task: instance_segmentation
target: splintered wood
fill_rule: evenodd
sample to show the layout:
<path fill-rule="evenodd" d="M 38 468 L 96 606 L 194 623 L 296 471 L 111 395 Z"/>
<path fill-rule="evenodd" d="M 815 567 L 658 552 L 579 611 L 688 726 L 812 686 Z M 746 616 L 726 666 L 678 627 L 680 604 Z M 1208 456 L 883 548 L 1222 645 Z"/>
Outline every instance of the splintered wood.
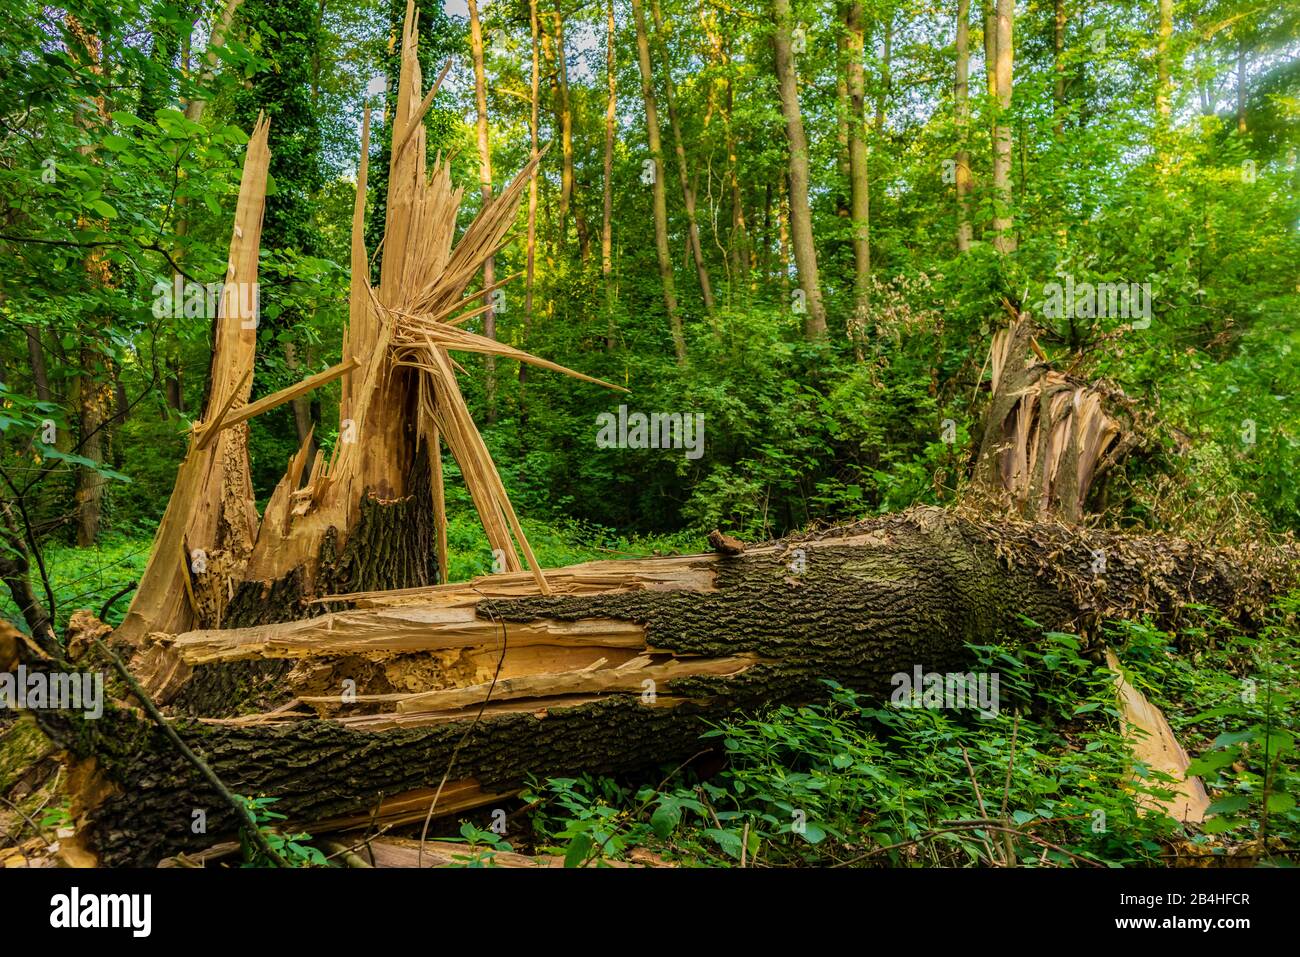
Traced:
<path fill-rule="evenodd" d="M 216 721 L 220 723 L 261 724 L 300 720 L 312 713 L 367 731 L 455 720 L 490 701 L 488 713 L 529 712 L 574 705 L 611 692 L 640 692 L 677 678 L 700 675 L 732 676 L 761 661 L 752 653 L 714 657 L 677 656 L 648 647 L 645 626 L 633 621 L 592 616 L 573 620 L 538 618 L 523 622 L 504 621 L 493 611 L 492 600 L 538 594 L 530 573 L 484 576 L 464 584 L 329 597 L 329 601 L 348 601 L 354 608 L 299 621 L 237 629 L 196 630 L 156 643 L 136 658 L 139 670 L 163 696 L 175 688 L 171 676 L 197 667 L 243 661 L 287 660 L 293 663 L 285 690 L 294 700 L 270 713 Z M 581 597 L 638 591 L 715 593 L 714 555 L 593 562 L 552 571 L 552 591 Z M 341 673 L 368 675 L 346 699 L 337 693 Z M 660 706 L 672 707 L 677 699 L 665 698 Z M 311 693 L 311 687 L 329 688 L 329 693 Z"/>
<path fill-rule="evenodd" d="M 257 287 L 260 241 L 270 158 L 268 143 L 269 121 L 260 113 L 247 147 L 214 342 L 208 402 L 204 418 L 210 428 L 197 427 L 182 465 L 135 597 L 117 637 L 136 644 L 150 631 L 175 632 L 191 628 L 203 610 L 218 618 L 226 589 L 216 574 L 197 583 L 190 573 L 223 570 L 237 576 L 258 535 L 259 519 L 254 505 L 245 426 L 220 427 L 230 408 L 243 407 L 248 402 L 255 353 L 257 316 L 247 309 L 252 300 L 241 291 Z"/>
<path fill-rule="evenodd" d="M 1093 481 L 1125 453 L 1132 439 L 1105 407 L 1103 394 L 1093 385 L 1075 381 L 1065 374 L 1051 369 L 1033 338 L 1032 324 L 1023 314 L 995 334 L 990 351 L 992 396 L 975 473 L 985 487 L 1006 492 L 1025 517 L 1042 520 L 1058 516 L 1069 522 L 1079 521 Z"/>
<path fill-rule="evenodd" d="M 504 190 L 487 201 L 457 241 L 455 228 L 463 191 L 452 183 L 450 163 L 438 157 L 428 170 L 424 118 L 447 69 L 424 97 L 417 53 L 418 13 L 409 1 L 400 50 L 400 77 L 392 123 L 385 229 L 377 288 L 370 281 L 370 257 L 364 242 L 370 135 L 370 112 L 364 115 L 351 233 L 349 307 L 340 364 L 250 403 L 257 320 L 254 305 L 259 247 L 269 165 L 268 120 L 260 117 L 248 145 L 214 347 L 209 394 L 131 609 L 117 636 L 139 647 L 147 636 L 221 627 L 241 588 L 256 584 L 264 597 L 273 585 L 292 580 L 295 592 L 288 603 L 308 604 L 322 591 L 449 580 L 442 448 L 444 444 L 457 462 L 494 554 L 508 575 L 526 572 L 530 593 L 551 591 L 459 386 L 453 350 L 510 358 L 614 389 L 618 388 L 463 328 L 505 282 L 466 292 L 485 262 L 504 246 L 526 185 L 535 176 L 539 157 L 534 157 Z M 324 553 L 340 555 L 358 529 L 367 503 L 393 504 L 410 500 L 418 488 L 432 515 L 432 548 L 437 554 L 437 569 L 366 581 L 320 581 Z M 338 437 L 328 456 L 316 454 L 309 433 L 259 517 L 254 504 L 247 445 L 248 420 L 335 380 L 340 382 Z"/>

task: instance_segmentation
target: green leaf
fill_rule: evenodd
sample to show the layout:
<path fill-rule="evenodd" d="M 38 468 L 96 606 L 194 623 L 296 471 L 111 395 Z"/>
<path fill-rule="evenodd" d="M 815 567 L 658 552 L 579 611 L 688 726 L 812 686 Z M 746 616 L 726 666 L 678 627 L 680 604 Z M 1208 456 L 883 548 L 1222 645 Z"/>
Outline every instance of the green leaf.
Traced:
<path fill-rule="evenodd" d="M 1232 794 L 1216 799 L 1207 809 L 1208 813 L 1216 815 L 1239 812 L 1249 808 L 1251 799 L 1248 795 L 1238 794 Z"/>
<path fill-rule="evenodd" d="M 806 822 L 800 835 L 808 842 L 812 844 L 819 844 L 826 836 L 826 831 L 819 825 L 813 822 Z"/>
<path fill-rule="evenodd" d="M 564 855 L 564 867 L 569 868 L 575 868 L 581 865 L 588 855 L 593 845 L 592 837 L 587 833 L 582 833 L 573 837 Z"/>
<path fill-rule="evenodd" d="M 1292 794 L 1284 792 L 1277 792 L 1269 795 L 1267 802 L 1267 807 L 1270 813 L 1282 813 L 1292 810 L 1296 805 L 1296 799 Z"/>
<path fill-rule="evenodd" d="M 113 219 L 117 217 L 117 212 L 115 208 L 103 200 L 96 199 L 90 201 L 87 205 L 105 219 Z"/>
<path fill-rule="evenodd" d="M 1247 731 L 1229 732 L 1222 733 L 1215 738 L 1212 747 L 1217 749 L 1222 748 L 1252 740 L 1255 736 L 1254 730 L 1245 730 Z"/>
<path fill-rule="evenodd" d="M 650 822 L 652 828 L 656 835 L 662 839 L 668 838 L 680 823 L 682 815 L 681 808 L 674 801 L 666 801 L 659 806 L 652 815 Z"/>
<path fill-rule="evenodd" d="M 1238 755 L 1231 751 L 1211 751 L 1192 760 L 1187 770 L 1187 775 L 1202 776 L 1221 770 L 1234 762 Z"/>
<path fill-rule="evenodd" d="M 1206 821 L 1202 826 L 1203 832 L 1209 834 L 1221 834 L 1241 826 L 1247 822 L 1237 818 L 1225 817 L 1213 817 Z"/>

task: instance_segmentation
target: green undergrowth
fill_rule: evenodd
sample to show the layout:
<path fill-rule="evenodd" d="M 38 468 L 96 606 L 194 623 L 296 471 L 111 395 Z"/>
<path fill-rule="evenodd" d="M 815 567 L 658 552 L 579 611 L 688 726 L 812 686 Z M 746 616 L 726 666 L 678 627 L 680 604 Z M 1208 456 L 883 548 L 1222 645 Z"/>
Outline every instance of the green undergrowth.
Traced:
<path fill-rule="evenodd" d="M 1141 622 L 1116 624 L 1108 632 L 1130 680 L 1162 708 L 1193 757 L 1192 772 L 1203 776 L 1214 804 L 1204 824 L 1183 824 L 1146 805 L 1172 796 L 1173 779 L 1133 761 L 1116 707 L 1114 674 L 1073 635 L 1048 632 L 1034 648 L 973 647 L 978 670 L 1000 674 L 1001 708 L 988 718 L 969 711 L 895 707 L 829 683 L 827 703 L 744 716 L 708 730 L 702 743 L 725 751 L 724 769 L 703 778 L 689 768 L 665 768 L 661 784 L 636 783 L 586 776 L 536 781 L 523 798 L 532 805 L 527 835 L 507 835 L 521 846 L 561 855 L 568 866 L 600 866 L 624 859 L 638 847 L 686 866 L 1158 866 L 1242 856 L 1255 863 L 1288 866 L 1300 845 L 1295 743 L 1300 643 L 1294 623 L 1300 599 L 1294 595 L 1277 603 L 1267 624 L 1255 635 L 1241 635 L 1203 608 L 1175 635 Z"/>

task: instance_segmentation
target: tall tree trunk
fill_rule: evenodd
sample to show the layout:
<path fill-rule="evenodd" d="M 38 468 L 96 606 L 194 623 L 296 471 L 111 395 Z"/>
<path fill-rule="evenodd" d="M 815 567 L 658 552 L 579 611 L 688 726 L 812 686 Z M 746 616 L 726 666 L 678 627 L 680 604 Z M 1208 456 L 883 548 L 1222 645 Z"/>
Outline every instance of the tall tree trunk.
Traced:
<path fill-rule="evenodd" d="M 561 137 L 562 156 L 561 189 L 559 200 L 559 227 L 561 236 L 567 236 L 568 216 L 577 204 L 575 187 L 572 106 L 567 71 L 567 56 L 563 14 L 558 6 L 552 14 L 554 48 L 556 68 L 555 81 L 557 119 Z M 589 254 L 588 241 L 585 219 L 580 214 L 577 218 L 577 228 L 581 258 L 585 260 Z"/>
<path fill-rule="evenodd" d="M 611 353 L 617 344 L 614 320 L 614 290 L 612 268 L 612 217 L 613 191 L 612 187 L 613 157 L 616 124 L 617 86 L 616 26 L 613 0 L 607 0 L 606 10 L 607 32 L 606 68 L 608 92 L 604 131 L 601 251 L 601 270 L 607 320 L 606 349 Z"/>
<path fill-rule="evenodd" d="M 80 434 L 79 454 L 96 463 L 104 463 L 108 446 L 106 430 L 112 393 L 111 387 L 105 380 L 103 356 L 94 347 L 83 347 L 80 351 L 80 372 L 78 388 L 78 399 Z M 94 468 L 82 467 L 77 472 L 76 503 L 77 507 L 76 534 L 77 546 L 84 547 L 93 545 L 97 538 L 101 522 L 105 477 Z"/>
<path fill-rule="evenodd" d="M 655 24 L 656 37 L 665 78 L 665 95 L 669 116 L 669 124 L 673 134 L 679 179 L 683 195 L 688 227 L 688 245 L 695 264 L 705 310 L 711 315 L 716 310 L 709 276 L 701 245 L 696 213 L 696 195 L 689 178 L 682 126 L 676 106 L 676 101 L 667 41 L 664 35 L 664 23 L 660 10 L 659 0 L 652 0 L 652 13 Z"/>
<path fill-rule="evenodd" d="M 50 387 L 44 347 L 41 337 L 40 327 L 33 324 L 23 325 L 26 340 L 34 390 L 39 401 L 48 403 L 52 401 L 52 395 Z"/>
<path fill-rule="evenodd" d="M 77 387 L 80 454 L 95 463 L 103 463 L 107 449 L 106 428 L 112 396 L 111 387 L 107 381 L 103 357 L 88 330 L 83 330 L 83 344 L 79 350 L 79 373 Z M 103 496 L 106 480 L 102 473 L 93 467 L 79 467 L 76 474 L 76 543 L 82 547 L 92 545 L 96 540 L 100 526 Z M 65 20 L 76 43 L 68 52 L 91 73 L 103 74 L 102 47 L 100 39 L 83 26 L 75 16 L 68 14 Z M 109 266 L 100 249 L 94 248 L 85 258 L 84 267 L 88 284 L 93 289 L 105 289 L 112 283 Z M 89 108 L 84 107 L 78 112 L 77 123 L 84 129 L 93 131 Z M 101 96 L 94 101 L 94 108 L 101 122 L 107 120 L 108 108 Z M 96 147 L 89 145 L 78 148 L 83 155 L 91 155 Z"/>
<path fill-rule="evenodd" d="M 1066 27 L 1067 23 L 1066 0 L 1054 0 L 1053 66 L 1054 78 L 1053 95 L 1054 111 L 1053 132 L 1056 140 L 1060 141 L 1063 137 L 1065 114 L 1065 65 L 1064 56 Z M 1172 0 L 1161 0 L 1161 4 L 1172 3 Z"/>
<path fill-rule="evenodd" d="M 480 159 L 480 184 L 483 203 L 487 204 L 492 196 L 492 172 L 487 103 L 483 36 L 477 0 L 467 0 L 470 19 L 471 47 L 475 80 L 476 122 L 477 142 Z M 496 417 L 496 393 L 495 356 L 484 355 L 484 383 L 487 422 L 492 423 Z M 486 308 L 483 314 L 484 334 L 489 339 L 496 339 L 496 316 L 489 297 L 483 304 Z M 487 257 L 483 267 L 483 287 L 490 287 L 494 282 L 494 257 Z"/>
<path fill-rule="evenodd" d="M 849 87 L 847 78 L 849 54 L 849 40 L 845 34 L 836 37 L 837 53 L 837 67 L 835 71 L 836 87 L 836 122 L 837 158 L 840 176 L 847 183 L 851 177 L 851 161 L 849 153 L 849 136 L 850 116 Z M 849 215 L 848 205 L 844 203 L 842 195 L 837 195 L 837 215 Z"/>
<path fill-rule="evenodd" d="M 1238 132 L 1242 134 L 1247 133 L 1246 105 L 1247 99 L 1247 80 L 1248 76 L 1247 63 L 1247 52 L 1244 39 L 1238 39 L 1236 53 L 1236 71 L 1237 75 L 1236 94 L 1236 120 Z"/>
<path fill-rule="evenodd" d="M 235 16 L 243 0 L 225 0 L 215 25 L 212 30 L 204 58 L 204 64 L 198 80 L 200 84 L 212 82 L 219 60 L 216 51 L 226 42 Z M 194 122 L 199 122 L 204 112 L 207 100 L 197 95 L 186 104 L 185 114 L 187 118 Z"/>
<path fill-rule="evenodd" d="M 731 234 L 729 238 L 729 252 L 732 258 L 732 281 L 743 284 L 747 280 L 752 258 L 744 208 L 744 198 L 740 180 L 736 140 L 733 127 L 734 99 L 733 84 L 728 76 L 725 98 L 726 145 L 728 157 L 727 173 L 731 196 Z"/>
<path fill-rule="evenodd" d="M 855 271 L 854 341 L 857 352 L 861 354 L 870 303 L 871 264 L 869 175 L 866 136 L 865 98 L 863 0 L 850 0 L 846 9 L 847 54 L 846 79 L 850 107 L 849 130 L 850 199 Z"/>
<path fill-rule="evenodd" d="M 984 27 L 983 34 L 985 57 L 985 73 L 987 94 L 992 98 L 996 99 L 998 90 L 996 70 L 997 58 L 997 29 L 996 0 L 982 0 L 982 7 Z"/>
<path fill-rule="evenodd" d="M 805 335 L 810 341 L 827 336 L 826 316 L 820 289 L 809 198 L 809 150 L 798 99 L 796 67 L 792 50 L 792 16 L 790 0 L 773 0 L 775 64 L 786 130 L 789 158 L 790 213 L 795 259 L 801 287 L 804 295 Z"/>
<path fill-rule="evenodd" d="M 1012 154 L 1012 131 L 1009 120 L 1012 89 L 1014 0 L 996 0 L 997 40 L 996 80 L 997 84 L 997 116 L 994 133 L 994 154 L 993 183 L 995 194 L 995 214 L 993 219 L 994 247 L 1002 254 L 1013 252 L 1017 245 L 1013 231 L 1011 174 Z"/>
<path fill-rule="evenodd" d="M 959 147 L 956 153 L 954 173 L 957 203 L 956 249 L 959 254 L 969 252 L 971 240 L 971 230 L 969 200 L 971 189 L 970 155 L 967 143 L 969 120 L 969 38 L 970 0 L 958 0 L 956 19 L 956 52 L 954 102 L 957 134 Z"/>
<path fill-rule="evenodd" d="M 707 14 L 702 13 L 700 18 L 709 40 L 712 60 L 723 85 L 721 110 L 724 126 L 724 134 L 727 163 L 724 175 L 724 187 L 730 198 L 730 226 L 726 250 L 729 280 L 733 290 L 747 281 L 749 271 L 757 265 L 753 259 L 754 252 L 748 239 L 743 190 L 739 180 L 738 158 L 734 125 L 734 88 L 731 73 L 730 41 L 717 21 L 723 12 L 716 9 Z"/>
<path fill-rule="evenodd" d="M 536 243 L 538 200 L 538 171 L 535 164 L 529 183 L 525 260 L 525 295 L 523 344 L 526 349 L 534 318 L 534 294 L 536 263 Z M 538 0 L 529 0 L 529 12 L 532 62 L 531 66 L 529 130 L 530 138 L 530 157 L 536 165 L 539 152 L 539 108 L 540 86 L 540 27 L 537 6 Z M 527 379 L 528 363 L 519 363 L 518 378 L 520 386 L 520 413 L 521 421 L 526 418 L 524 389 Z"/>
<path fill-rule="evenodd" d="M 1170 45 L 1173 27 L 1173 0 L 1159 0 L 1157 39 L 1157 82 L 1156 97 L 1157 133 L 1162 134 L 1167 131 L 1171 112 L 1171 84 Z"/>
<path fill-rule="evenodd" d="M 667 218 L 663 155 L 655 101 L 648 37 L 642 0 L 631 0 L 635 27 L 648 139 L 653 175 L 653 205 L 656 251 L 665 304 L 678 363 L 684 364 L 686 357 L 684 334 L 677 304 L 667 230 Z"/>

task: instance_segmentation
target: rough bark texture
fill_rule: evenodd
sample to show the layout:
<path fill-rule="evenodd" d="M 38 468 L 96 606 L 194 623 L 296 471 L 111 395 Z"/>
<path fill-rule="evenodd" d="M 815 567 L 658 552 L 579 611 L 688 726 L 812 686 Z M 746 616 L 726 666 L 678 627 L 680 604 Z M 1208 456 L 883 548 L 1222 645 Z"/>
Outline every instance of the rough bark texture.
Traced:
<path fill-rule="evenodd" d="M 609 618 L 643 624 L 646 651 L 694 662 L 696 657 L 754 655 L 754 663 L 731 675 L 699 675 L 660 682 L 653 698 L 625 692 L 516 701 L 496 712 L 473 706 L 373 732 L 340 720 L 270 718 L 251 725 L 178 720 L 176 726 L 235 793 L 277 796 L 277 809 L 305 827 L 346 818 L 363 827 L 383 799 L 415 802 L 447 775 L 468 794 L 438 807 L 449 810 L 498 801 L 521 788 L 527 777 L 578 773 L 620 774 L 685 757 L 698 751 L 704 722 L 784 703 L 824 698 L 826 678 L 871 695 L 886 692 L 891 674 L 919 665 L 930 671 L 963 669 L 970 663 L 965 644 L 1030 640 L 1039 632 L 1022 621 L 1027 615 L 1044 628 L 1068 628 L 1099 615 L 1146 612 L 1169 618 L 1188 602 L 1206 603 L 1248 620 L 1272 592 L 1295 581 L 1295 555 L 1271 563 L 1168 539 L 1138 538 L 1025 523 L 986 524 L 926 508 L 804 540 L 747 550 L 740 556 L 698 556 L 714 572 L 713 588 L 687 591 L 632 590 L 606 594 L 493 599 L 479 603 L 477 615 L 494 623 Z M 70 750 L 78 769 L 80 833 L 104 864 L 150 864 L 173 852 L 206 848 L 237 824 L 189 768 L 179 762 L 156 731 L 129 711 L 114 709 L 99 721 L 72 724 L 66 716 L 43 714 L 45 729 Z M 232 697 L 245 694 L 252 671 L 287 667 L 286 661 L 203 664 L 194 670 L 223 676 Z M 207 833 L 190 831 L 195 809 L 207 812 Z M 1107 555 L 1104 574 L 1096 572 L 1098 552 Z"/>
<path fill-rule="evenodd" d="M 323 541 L 316 565 L 315 582 L 307 584 L 300 568 L 273 582 L 245 581 L 237 587 L 219 626 L 231 628 L 293 620 L 329 611 L 329 603 L 311 603 L 311 599 L 326 595 L 362 591 L 400 589 L 434 584 L 439 580 L 428 444 L 422 443 L 404 484 L 411 494 L 392 501 L 383 501 L 370 494 L 362 495 L 359 520 L 340 551 L 338 529 L 332 529 Z"/>

